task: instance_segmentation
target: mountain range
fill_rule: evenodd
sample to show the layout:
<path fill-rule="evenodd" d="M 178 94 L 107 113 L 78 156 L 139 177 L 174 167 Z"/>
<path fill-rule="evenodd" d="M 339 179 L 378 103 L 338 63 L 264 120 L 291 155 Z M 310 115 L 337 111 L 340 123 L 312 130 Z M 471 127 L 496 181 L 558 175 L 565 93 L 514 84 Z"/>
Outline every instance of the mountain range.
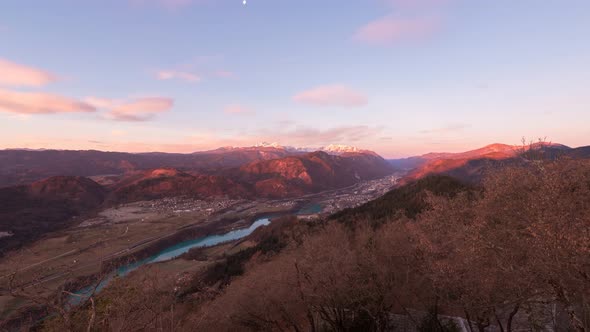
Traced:
<path fill-rule="evenodd" d="M 276 197 L 341 187 L 352 184 L 360 180 L 373 179 L 396 171 L 405 173 L 408 179 L 417 179 L 433 173 L 452 174 L 465 178 L 478 174 L 486 164 L 519 162 L 521 154 L 530 153 L 542 154 L 547 158 L 589 158 L 590 147 L 571 148 L 561 144 L 537 143 L 527 147 L 502 144 L 492 144 L 478 149 L 456 153 L 432 153 L 401 159 L 391 159 L 387 161 L 374 152 L 344 145 L 332 145 L 316 149 L 286 147 L 273 143 L 262 143 L 251 147 L 225 147 L 213 150 L 188 154 L 166 153 L 123 153 L 119 152 L 52 150 L 0 150 L 0 187 L 28 184 L 54 176 L 80 176 L 89 177 L 106 186 L 118 183 L 117 188 L 133 179 L 138 184 L 141 178 L 156 182 L 150 172 L 160 169 L 175 169 L 180 177 L 191 176 L 204 183 L 220 183 L 227 181 L 229 186 L 240 184 L 244 186 L 244 190 L 258 196 Z M 215 188 L 211 192 L 203 191 L 205 196 L 218 192 Z M 239 193 L 241 189 L 233 192 Z"/>
<path fill-rule="evenodd" d="M 138 154 L 92 151 L 64 151 L 48 150 L 42 151 L 16 150 L 0 151 L 0 183 L 5 186 L 0 188 L 0 232 L 11 235 L 0 238 L 0 250 L 22 245 L 49 231 L 59 230 L 70 225 L 73 217 L 91 213 L 97 209 L 124 203 L 169 197 L 186 196 L 199 199 L 218 198 L 284 198 L 349 186 L 358 182 L 382 177 L 395 171 L 394 167 L 384 159 L 373 152 L 344 152 L 341 148 L 334 155 L 323 151 L 307 153 L 276 147 L 250 147 L 246 148 L 227 148 L 190 154 L 177 154 L 155 153 Z"/>
<path fill-rule="evenodd" d="M 140 154 L 96 151 L 22 150 L 5 150 L 0 152 L 0 232 L 11 235 L 0 238 L 0 250 L 27 242 L 48 231 L 67 227 L 72 221 L 72 217 L 83 215 L 104 207 L 130 202 L 180 196 L 188 196 L 200 199 L 217 198 L 286 198 L 346 187 L 362 181 L 380 178 L 395 172 L 403 176 L 401 185 L 434 174 L 448 175 L 465 182 L 478 182 L 487 170 L 506 165 L 524 163 L 537 158 L 590 158 L 590 147 L 571 148 L 558 144 L 539 143 L 527 147 L 499 144 L 492 144 L 479 149 L 458 153 L 432 153 L 410 158 L 386 160 L 374 152 L 343 146 L 330 146 L 311 152 L 271 144 L 242 148 L 225 148 L 189 154 L 145 153 Z"/>
<path fill-rule="evenodd" d="M 13 185 L 26 184 L 52 176 L 76 176 L 119 175 L 135 171 L 162 168 L 173 168 L 186 171 L 197 171 L 207 174 L 215 174 L 222 170 L 238 167 L 253 162 L 283 158 L 289 156 L 296 156 L 317 151 L 321 151 L 333 155 L 358 154 L 368 154 L 378 157 L 374 152 L 342 145 L 331 145 L 323 148 L 315 149 L 284 147 L 274 143 L 263 143 L 252 147 L 225 147 L 208 151 L 197 152 L 189 154 L 167 153 L 133 153 L 107 152 L 91 150 L 78 151 L 66 150 L 21 150 L 13 149 L 0 151 L 0 187 Z"/>
<path fill-rule="evenodd" d="M 430 153 L 419 156 L 401 159 L 388 160 L 395 168 L 406 171 L 405 182 L 419 179 L 431 174 L 440 174 L 449 175 L 461 180 L 469 182 L 476 182 L 480 180 L 487 169 L 492 169 L 503 165 L 523 163 L 527 160 L 540 159 L 553 159 L 564 158 L 583 159 L 590 158 L 590 147 L 571 148 L 562 144 L 540 142 L 523 146 L 521 145 L 492 144 L 473 150 L 457 153 Z"/>

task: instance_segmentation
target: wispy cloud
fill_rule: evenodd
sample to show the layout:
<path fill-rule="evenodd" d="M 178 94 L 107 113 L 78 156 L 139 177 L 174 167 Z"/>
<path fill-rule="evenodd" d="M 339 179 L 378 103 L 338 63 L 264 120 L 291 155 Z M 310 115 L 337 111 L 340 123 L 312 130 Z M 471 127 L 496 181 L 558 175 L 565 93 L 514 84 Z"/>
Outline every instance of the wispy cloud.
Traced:
<path fill-rule="evenodd" d="M 31 92 L 23 92 L 0 89 L 0 111 L 21 114 L 47 114 L 64 113 L 87 112 L 95 112 L 96 108 L 87 103 L 70 98 L 52 94 Z"/>
<path fill-rule="evenodd" d="M 157 79 L 162 80 L 171 80 L 176 79 L 194 83 L 201 81 L 201 77 L 198 75 L 187 71 L 167 70 L 161 70 L 156 73 Z"/>
<path fill-rule="evenodd" d="M 339 144 L 366 145 L 382 136 L 383 128 L 379 127 L 362 125 L 350 126 L 340 126 L 329 128 L 316 128 L 312 127 L 290 124 L 287 126 L 279 125 L 278 128 L 270 128 L 259 130 L 249 133 L 244 133 L 238 137 L 244 140 L 244 143 L 248 142 L 252 143 L 259 142 L 277 142 L 281 144 L 302 147 L 318 147 L 331 144 Z"/>
<path fill-rule="evenodd" d="M 370 146 L 370 142 L 381 136 L 382 129 L 368 126 L 346 126 L 324 129 L 320 129 L 308 127 L 299 127 L 288 130 L 272 129 L 255 131 L 232 135 L 225 135 L 206 130 L 195 131 L 198 133 L 185 137 L 181 140 L 165 142 L 154 141 L 150 143 L 138 141 L 128 141 L 120 137 L 116 137 L 104 148 L 114 151 L 141 152 L 150 152 L 159 151 L 188 153 L 213 149 L 224 146 L 232 146 L 236 147 L 251 146 L 261 142 L 277 142 L 281 144 L 302 147 L 319 147 L 335 143 L 350 144 L 357 145 L 362 148 Z M 84 148 L 79 146 L 69 148 Z M 131 134 L 125 137 L 132 138 Z"/>
<path fill-rule="evenodd" d="M 349 87 L 342 85 L 326 85 L 313 88 L 309 90 L 296 94 L 293 98 L 294 101 L 316 106 L 327 106 L 350 107 L 360 107 L 368 104 L 368 99 L 366 95 Z"/>
<path fill-rule="evenodd" d="M 12 62 L 8 60 L 0 58 L 0 86 L 21 87 L 40 87 L 57 80 L 57 76 L 49 72 L 43 70 Z"/>
<path fill-rule="evenodd" d="M 384 4 L 392 11 L 389 15 L 379 18 L 367 23 L 356 30 L 352 37 L 353 40 L 372 45 L 389 46 L 404 42 L 410 41 L 421 40 L 430 37 L 441 30 L 445 9 L 455 0 L 379 0 Z"/>
<path fill-rule="evenodd" d="M 276 132 L 273 136 L 279 137 L 286 142 L 295 142 L 291 144 L 298 144 L 304 146 L 312 146 L 332 144 L 339 144 L 343 143 L 348 144 L 353 144 L 364 140 L 370 138 L 376 137 L 383 130 L 380 128 L 361 125 L 357 126 L 343 126 L 326 129 L 319 129 L 307 127 L 300 127 L 284 132 Z"/>
<path fill-rule="evenodd" d="M 169 111 L 173 107 L 174 103 L 173 99 L 164 97 L 153 97 L 141 98 L 130 100 L 120 100 L 106 99 L 91 97 L 86 100 L 88 103 L 93 105 L 98 108 L 107 110 L 106 118 L 117 121 L 130 121 L 134 122 L 141 121 L 147 121 L 151 119 L 157 114 Z"/>
<path fill-rule="evenodd" d="M 91 97 L 83 101 L 55 94 L 39 92 L 27 92 L 4 89 L 0 88 L 0 111 L 22 115 L 68 113 L 83 112 L 94 112 L 100 109 L 107 111 L 106 117 L 113 120 L 122 121 L 145 121 L 150 119 L 156 114 L 170 110 L 174 103 L 173 99 L 162 97 L 150 97 L 127 100 L 117 100 Z M 0 58 L 0 86 L 21 87 L 41 87 L 57 80 L 56 75 L 43 70 L 19 64 Z M 179 72 L 162 72 L 159 76 L 164 79 L 178 78 L 192 81 L 200 79 L 195 75 Z"/>
<path fill-rule="evenodd" d="M 161 80 L 179 80 L 191 83 L 196 83 L 202 81 L 203 79 L 211 77 L 216 78 L 234 78 L 237 76 L 234 72 L 226 70 L 216 70 L 201 68 L 198 72 L 194 69 L 195 65 L 189 64 L 187 65 L 179 66 L 179 69 L 168 69 L 156 71 L 155 74 L 156 79 Z M 208 67 L 203 65 L 198 66 L 201 67 Z"/>
<path fill-rule="evenodd" d="M 242 105 L 236 104 L 230 104 L 232 105 L 227 105 L 224 109 L 224 113 L 229 114 L 250 115 L 251 115 L 255 114 L 254 110 L 251 109 Z"/>
<path fill-rule="evenodd" d="M 317 128 L 297 125 L 293 125 L 288 128 L 281 126 L 274 126 L 259 130 L 248 130 L 236 132 L 222 132 L 215 130 L 203 128 L 194 128 L 189 136 L 180 133 L 170 136 L 168 130 L 160 127 L 155 124 L 146 124 L 139 126 L 134 126 L 122 131 L 116 130 L 124 128 L 117 128 L 110 131 L 110 135 L 99 138 L 104 144 L 98 148 L 111 151 L 142 152 L 179 152 L 186 153 L 209 150 L 224 146 L 252 146 L 261 142 L 278 142 L 279 144 L 302 147 L 319 147 L 331 144 L 349 144 L 364 148 L 372 148 L 382 135 L 385 128 L 361 125 L 355 126 L 341 126 L 329 128 Z M 62 133 L 62 136 L 44 136 L 43 132 L 36 135 L 25 135 L 19 139 L 19 143 L 9 142 L 0 142 L 0 147 L 11 148 L 48 148 L 71 149 L 88 149 L 97 147 L 88 144 L 87 140 L 94 140 L 98 137 L 87 137 L 83 139 L 73 138 L 67 133 Z M 144 132 L 150 133 L 145 137 Z"/>
<path fill-rule="evenodd" d="M 353 34 L 353 39 L 360 42 L 376 45 L 391 45 L 406 40 L 420 39 L 429 36 L 437 30 L 439 26 L 439 20 L 431 17 L 425 18 L 401 18 L 390 15 L 390 16 L 383 17 L 371 22 L 360 28 Z"/>

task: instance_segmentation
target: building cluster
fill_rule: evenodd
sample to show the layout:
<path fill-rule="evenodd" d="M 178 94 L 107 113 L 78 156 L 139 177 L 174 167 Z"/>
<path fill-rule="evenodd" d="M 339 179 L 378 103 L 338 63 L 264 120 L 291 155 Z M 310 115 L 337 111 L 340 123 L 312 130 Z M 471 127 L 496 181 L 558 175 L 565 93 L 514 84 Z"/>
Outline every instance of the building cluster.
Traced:
<path fill-rule="evenodd" d="M 374 180 L 362 182 L 350 188 L 332 193 L 321 202 L 323 208 L 322 213 L 330 214 L 347 208 L 354 208 L 372 200 L 386 193 L 392 189 L 400 177 L 393 175 L 386 177 Z"/>
<path fill-rule="evenodd" d="M 208 216 L 235 205 L 244 202 L 244 200 L 221 199 L 205 200 L 194 199 L 187 197 L 170 197 L 156 200 L 140 202 L 138 205 L 143 208 L 147 208 L 159 213 L 172 213 L 176 214 L 193 213 L 202 213 Z"/>

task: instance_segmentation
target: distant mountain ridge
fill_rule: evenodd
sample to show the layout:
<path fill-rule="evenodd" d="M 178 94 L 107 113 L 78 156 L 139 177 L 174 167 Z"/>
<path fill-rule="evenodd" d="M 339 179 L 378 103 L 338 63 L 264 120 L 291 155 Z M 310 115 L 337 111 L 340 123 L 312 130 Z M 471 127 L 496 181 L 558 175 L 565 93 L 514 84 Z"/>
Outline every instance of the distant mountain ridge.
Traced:
<path fill-rule="evenodd" d="M 276 142 L 269 143 L 267 142 L 262 142 L 250 147 L 224 147 L 211 151 L 228 151 L 243 150 L 252 149 L 269 148 L 283 150 L 291 152 L 300 153 L 307 153 L 311 152 L 322 151 L 331 154 L 337 155 L 345 153 L 365 153 L 376 154 L 375 152 L 368 150 L 359 148 L 354 146 L 339 144 L 332 144 L 322 147 L 315 148 L 313 147 L 303 147 L 284 146 Z"/>
<path fill-rule="evenodd" d="M 272 159 L 253 161 L 240 166 L 221 170 L 215 174 L 161 167 L 141 171 L 129 166 L 136 160 L 101 160 L 109 163 L 101 166 L 117 170 L 116 166 L 123 162 L 127 173 L 108 176 L 109 180 L 102 185 L 88 178 L 79 176 L 54 176 L 25 185 L 0 188 L 0 232 L 12 235 L 0 238 L 0 257 L 3 250 L 16 248 L 27 242 L 38 238 L 47 232 L 62 229 L 72 224 L 73 217 L 106 207 L 130 202 L 182 196 L 200 199 L 223 198 L 243 198 L 247 199 L 266 198 L 287 198 L 326 190 L 342 188 L 366 180 L 378 178 L 392 173 L 394 169 L 385 159 L 371 154 L 353 153 L 334 155 L 320 151 Z M 77 167 L 90 166 L 95 159 L 84 159 L 78 162 Z"/>
<path fill-rule="evenodd" d="M 151 153 L 139 153 L 107 152 L 92 150 L 20 150 L 16 149 L 0 150 L 0 187 L 31 183 L 52 176 L 91 176 L 113 174 L 123 174 L 136 171 L 161 168 L 173 168 L 188 171 L 197 171 L 208 174 L 216 174 L 221 170 L 239 167 L 252 162 L 276 159 L 297 155 L 303 155 L 310 152 L 306 149 L 283 147 L 276 144 L 262 144 L 257 146 L 236 148 L 232 147 L 225 147 L 208 151 L 197 152 L 188 154 L 155 152 Z M 373 152 L 345 146 L 330 146 L 326 148 L 330 154 L 339 155 L 346 153 L 377 154 Z"/>
<path fill-rule="evenodd" d="M 530 159 L 545 159 L 568 158 L 582 159 L 590 158 L 590 147 L 571 148 L 562 144 L 540 142 L 524 146 L 500 144 L 492 144 L 478 149 L 457 153 L 430 153 L 420 156 L 388 161 L 395 167 L 408 171 L 405 181 L 422 178 L 431 174 L 443 174 L 452 176 L 459 179 L 472 182 L 481 179 L 485 170 L 496 168 L 503 165 L 523 163 Z"/>
<path fill-rule="evenodd" d="M 225 197 L 230 198 L 287 198 L 321 191 L 346 187 L 361 181 L 374 179 L 388 175 L 405 165 L 407 173 L 401 184 L 411 182 L 437 173 L 469 182 L 477 181 L 489 169 L 530 162 L 536 158 L 544 159 L 567 158 L 581 159 L 590 158 L 590 147 L 571 148 L 557 144 L 538 144 L 528 148 L 498 144 L 492 144 L 479 149 L 458 153 L 432 153 L 417 157 L 388 161 L 373 152 L 337 146 L 328 148 L 333 152 L 288 152 L 285 148 L 273 146 L 238 148 L 226 148 L 192 154 L 177 154 L 155 153 L 136 154 L 94 151 L 36 151 L 10 150 L 0 151 L 0 178 L 3 182 L 28 180 L 49 174 L 48 178 L 27 184 L 0 188 L 0 232 L 11 235 L 0 238 L 0 249 L 14 248 L 47 232 L 67 227 L 72 223 L 72 217 L 117 204 L 168 197 L 187 196 L 202 199 Z M 89 175 L 94 174 L 114 174 L 97 178 L 109 178 L 100 184 L 78 174 Z M 50 176 L 63 170 L 65 174 Z M 164 164 L 175 165 L 180 167 L 161 166 Z"/>

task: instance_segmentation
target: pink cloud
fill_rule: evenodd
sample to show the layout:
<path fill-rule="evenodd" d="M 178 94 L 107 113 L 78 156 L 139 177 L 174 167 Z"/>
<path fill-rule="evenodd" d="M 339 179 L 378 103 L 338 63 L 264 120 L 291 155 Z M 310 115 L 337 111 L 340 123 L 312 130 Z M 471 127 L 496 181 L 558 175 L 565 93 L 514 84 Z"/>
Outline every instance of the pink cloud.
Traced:
<path fill-rule="evenodd" d="M 47 84 L 56 81 L 57 77 L 53 74 L 40 69 L 34 68 L 19 64 L 0 58 L 0 86 L 25 87 L 39 87 Z"/>
<path fill-rule="evenodd" d="M 224 112 L 228 114 L 236 114 L 247 115 L 251 115 L 255 113 L 254 111 L 241 105 L 237 104 L 231 104 L 233 105 L 229 105 L 224 108 Z"/>
<path fill-rule="evenodd" d="M 151 119 L 154 115 L 168 111 L 173 107 L 174 103 L 172 99 L 164 97 L 150 97 L 131 100 L 120 100 L 104 99 L 91 97 L 87 99 L 88 103 L 102 109 L 108 110 L 107 118 L 118 121 L 146 121 Z"/>
<path fill-rule="evenodd" d="M 379 45 L 388 45 L 405 40 L 420 39 L 428 36 L 435 32 L 439 24 L 438 20 L 430 18 L 423 18 L 407 19 L 387 16 L 371 22 L 358 29 L 353 36 L 354 40 L 370 44 Z"/>
<path fill-rule="evenodd" d="M 189 82 L 199 82 L 201 79 L 201 77 L 195 74 L 189 72 L 181 71 L 167 70 L 163 70 L 156 73 L 156 77 L 160 80 L 166 80 L 177 79 Z"/>
<path fill-rule="evenodd" d="M 281 144 L 302 147 L 318 147 L 333 144 L 352 144 L 361 148 L 372 146 L 371 142 L 381 136 L 382 129 L 359 125 L 361 126 L 349 126 L 320 129 L 309 127 L 299 127 L 290 129 L 276 128 L 266 130 L 248 131 L 228 135 L 206 129 L 196 130 L 194 134 L 178 136 L 164 141 L 160 136 L 160 127 L 150 127 L 148 138 L 141 132 L 121 132 L 114 130 L 110 132 L 110 137 L 103 137 L 100 144 L 91 141 L 92 137 L 73 139 L 67 135 L 60 137 L 45 137 L 34 135 L 27 137 L 20 137 L 18 142 L 0 141 L 0 148 L 45 148 L 68 149 L 87 149 L 98 148 L 111 151 L 140 152 L 175 152 L 188 153 L 213 149 L 225 146 L 252 146 L 261 142 L 277 142 Z"/>
<path fill-rule="evenodd" d="M 113 107 L 118 103 L 116 100 L 110 99 L 100 98 L 94 97 L 90 97 L 85 99 L 87 103 L 92 105 L 97 108 L 104 109 L 109 109 Z"/>
<path fill-rule="evenodd" d="M 50 136 L 42 136 L 48 134 L 40 132 L 29 135 L 23 132 L 10 140 L 0 140 L 0 148 L 44 148 L 67 149 L 98 149 L 113 151 L 140 152 L 179 152 L 188 153 L 213 149 L 226 146 L 252 146 L 262 142 L 277 142 L 283 146 L 312 147 L 316 148 L 332 144 L 348 144 L 363 148 L 373 149 L 377 147 L 386 148 L 396 148 L 400 146 L 387 141 L 381 140 L 385 133 L 383 127 L 377 127 L 361 125 L 345 126 L 339 126 L 328 128 L 318 128 L 301 125 L 294 122 L 287 127 L 281 124 L 276 124 L 264 129 L 259 129 L 222 132 L 209 128 L 195 128 L 189 132 L 177 131 L 175 135 L 169 135 L 169 130 L 160 127 L 156 124 L 128 127 L 119 127 L 106 130 L 100 138 L 92 135 L 93 123 L 80 124 L 81 128 L 89 128 L 88 135 L 82 130 L 80 136 L 73 137 L 66 131 L 56 131 Z M 100 140 L 100 144 L 91 141 Z"/>
<path fill-rule="evenodd" d="M 327 85 L 314 88 L 300 93 L 294 96 L 293 100 L 297 102 L 318 106 L 356 107 L 365 106 L 368 102 L 368 98 L 363 94 L 348 87 L 341 85 Z"/>
<path fill-rule="evenodd" d="M 293 144 L 297 146 L 308 146 L 319 147 L 320 145 L 337 144 L 356 144 L 363 141 L 373 139 L 381 134 L 383 128 L 375 127 L 371 127 L 363 125 L 356 125 L 354 126 L 342 126 L 325 129 L 320 129 L 308 127 L 297 126 L 291 129 L 275 129 L 268 131 L 262 131 L 258 133 L 262 140 L 260 141 L 278 141 L 287 144 Z"/>
<path fill-rule="evenodd" d="M 95 112 L 96 108 L 87 103 L 66 97 L 50 94 L 43 93 L 23 92 L 12 91 L 0 89 L 0 111 L 21 114 L 46 114 L 63 113 L 86 112 Z"/>
<path fill-rule="evenodd" d="M 121 104 L 113 108 L 109 114 L 109 116 L 116 120 L 123 121 L 145 121 L 151 119 L 155 114 L 168 111 L 172 108 L 174 103 L 172 99 L 169 98 L 153 97 L 151 98 L 144 98 L 135 100 Z"/>

